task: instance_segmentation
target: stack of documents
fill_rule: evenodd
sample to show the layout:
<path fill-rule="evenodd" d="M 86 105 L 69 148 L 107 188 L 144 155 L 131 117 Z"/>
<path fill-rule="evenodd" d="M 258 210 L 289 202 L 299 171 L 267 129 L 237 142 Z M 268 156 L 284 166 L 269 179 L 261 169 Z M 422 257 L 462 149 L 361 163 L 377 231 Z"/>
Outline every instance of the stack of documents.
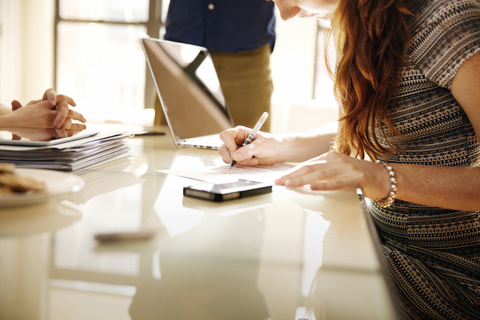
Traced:
<path fill-rule="evenodd" d="M 5 163 L 12 163 L 21 168 L 49 169 L 72 172 L 83 170 L 91 166 L 98 165 L 109 161 L 127 156 L 132 146 L 125 139 L 134 136 L 128 132 L 114 132 L 88 134 L 83 138 L 74 140 L 68 139 L 64 142 L 60 142 L 61 139 L 56 140 L 55 143 L 37 146 L 33 146 L 26 143 L 22 144 L 20 139 L 18 143 L 10 142 L 3 144 L 0 140 L 0 162 Z"/>

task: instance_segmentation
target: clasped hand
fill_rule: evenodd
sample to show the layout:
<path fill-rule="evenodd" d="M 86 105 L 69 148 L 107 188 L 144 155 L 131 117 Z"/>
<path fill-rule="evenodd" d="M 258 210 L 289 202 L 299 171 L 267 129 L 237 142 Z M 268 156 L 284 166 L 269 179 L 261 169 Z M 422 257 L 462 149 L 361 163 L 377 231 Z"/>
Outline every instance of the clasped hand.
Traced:
<path fill-rule="evenodd" d="M 31 101 L 24 106 L 17 100 L 12 101 L 12 112 L 4 116 L 3 126 L 14 127 L 45 128 L 50 128 L 66 130 L 69 129 L 77 131 L 87 128 L 84 124 L 86 120 L 81 113 L 72 110 L 69 106 L 75 106 L 76 104 L 73 99 L 65 95 L 57 95 L 53 89 L 47 89 L 41 99 Z M 83 123 L 75 123 L 72 121 L 78 121 Z"/>

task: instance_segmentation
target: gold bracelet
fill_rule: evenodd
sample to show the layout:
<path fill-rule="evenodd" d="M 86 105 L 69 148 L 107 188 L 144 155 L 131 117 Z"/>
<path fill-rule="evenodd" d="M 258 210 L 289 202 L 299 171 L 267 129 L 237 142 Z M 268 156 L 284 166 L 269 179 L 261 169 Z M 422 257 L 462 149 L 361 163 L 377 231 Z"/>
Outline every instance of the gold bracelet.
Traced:
<path fill-rule="evenodd" d="M 385 162 L 377 159 L 376 163 L 382 163 L 389 174 L 391 183 L 390 189 L 391 189 L 389 196 L 385 198 L 377 200 L 375 200 L 380 207 L 384 208 L 388 207 L 392 205 L 397 195 L 396 196 L 397 186 L 396 188 L 397 181 L 392 166 L 390 166 Z"/>

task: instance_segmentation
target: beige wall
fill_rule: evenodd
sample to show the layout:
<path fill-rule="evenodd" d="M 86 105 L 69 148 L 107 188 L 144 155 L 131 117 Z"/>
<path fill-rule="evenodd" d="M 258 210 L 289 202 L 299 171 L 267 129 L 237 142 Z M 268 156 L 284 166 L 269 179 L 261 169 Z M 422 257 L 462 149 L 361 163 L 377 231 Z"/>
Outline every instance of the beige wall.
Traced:
<path fill-rule="evenodd" d="M 316 53 L 316 44 L 318 20 L 314 19 L 303 19 L 297 18 L 287 21 L 282 21 L 277 13 L 277 43 L 271 58 L 272 75 L 274 83 L 274 93 L 272 99 L 272 126 L 271 131 L 276 133 L 295 132 L 304 132 L 332 124 L 337 119 L 337 105 L 333 96 L 333 83 L 326 73 L 316 77 L 322 82 L 321 97 L 317 100 L 312 100 L 314 88 Z M 324 63 L 323 52 L 321 50 L 319 62 Z"/>
<path fill-rule="evenodd" d="M 317 19 L 303 19 L 297 18 L 286 21 L 281 20 L 277 11 L 277 22 L 276 26 L 277 34 L 277 39 L 274 51 L 271 57 L 272 76 L 274 81 L 275 89 L 273 96 L 274 102 L 291 102 L 308 99 L 312 99 L 313 88 L 315 55 Z"/>
<path fill-rule="evenodd" d="M 17 99 L 24 103 L 30 100 L 40 98 L 46 88 L 53 86 L 53 76 L 54 0 L 0 0 L 0 23 L 1 27 L 0 40 L 0 101 L 8 105 L 12 99 Z"/>

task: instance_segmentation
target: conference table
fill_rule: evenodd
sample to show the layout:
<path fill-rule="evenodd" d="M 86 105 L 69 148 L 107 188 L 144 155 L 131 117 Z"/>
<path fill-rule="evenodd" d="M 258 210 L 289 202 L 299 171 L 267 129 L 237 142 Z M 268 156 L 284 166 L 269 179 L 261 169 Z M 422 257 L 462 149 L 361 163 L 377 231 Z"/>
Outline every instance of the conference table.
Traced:
<path fill-rule="evenodd" d="M 272 193 L 218 203 L 183 196 L 183 187 L 199 182 L 191 179 L 158 171 L 163 170 L 217 166 L 223 164 L 217 150 L 177 149 L 165 129 L 166 135 L 139 135 L 129 139 L 132 149 L 129 156 L 75 173 L 86 183 L 81 190 L 50 199 L 41 203 L 0 208 L 0 319 L 63 319 L 203 319 L 370 319 L 395 319 L 389 291 L 389 284 L 378 255 L 379 243 L 371 219 L 365 209 L 365 200 L 358 190 L 320 192 L 306 189 L 274 188 Z M 99 242 L 96 236 L 118 234 L 122 237 Z"/>

